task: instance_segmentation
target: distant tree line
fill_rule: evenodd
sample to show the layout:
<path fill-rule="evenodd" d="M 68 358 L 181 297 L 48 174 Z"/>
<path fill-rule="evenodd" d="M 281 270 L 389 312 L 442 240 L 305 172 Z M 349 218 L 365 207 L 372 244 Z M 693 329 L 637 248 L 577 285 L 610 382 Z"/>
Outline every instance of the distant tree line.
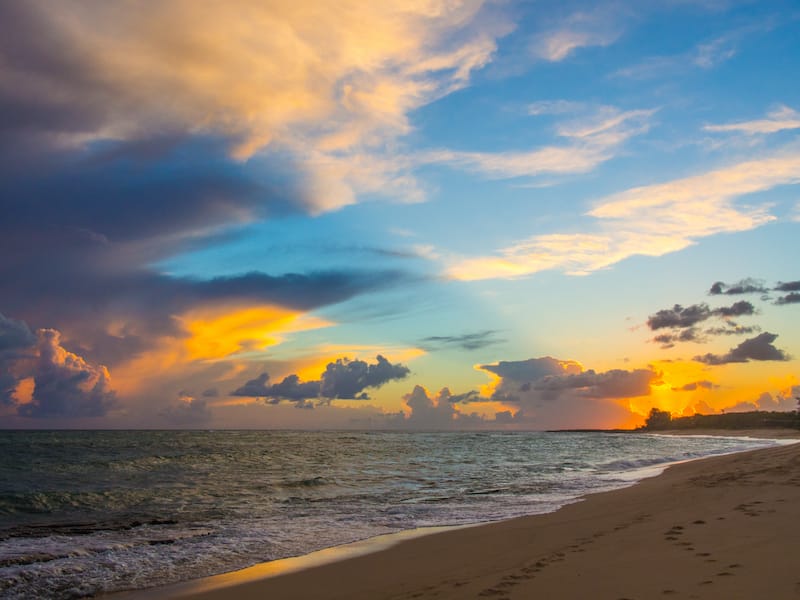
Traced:
<path fill-rule="evenodd" d="M 726 413 L 709 415 L 697 414 L 692 416 L 672 417 L 671 413 L 653 407 L 641 430 L 647 431 L 697 429 L 753 429 L 776 428 L 791 428 L 800 429 L 800 413 L 796 411 L 783 412 L 773 411 L 759 411 Z"/>

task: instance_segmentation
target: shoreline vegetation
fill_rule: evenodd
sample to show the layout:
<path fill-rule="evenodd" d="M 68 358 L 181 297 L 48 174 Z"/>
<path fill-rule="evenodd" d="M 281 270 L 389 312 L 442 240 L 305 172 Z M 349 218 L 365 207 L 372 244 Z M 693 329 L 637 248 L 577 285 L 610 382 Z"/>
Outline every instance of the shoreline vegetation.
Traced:
<path fill-rule="evenodd" d="M 555 512 L 456 529 L 373 546 L 371 551 L 329 548 L 326 555 L 303 563 L 304 557 L 266 563 L 248 569 L 166 587 L 111 595 L 115 598 L 143 599 L 186 598 L 193 600 L 279 598 L 287 600 L 338 599 L 342 600 L 495 598 L 501 600 L 543 597 L 564 599 L 593 598 L 603 599 L 673 597 L 706 599 L 795 598 L 800 594 L 800 576 L 796 571 L 795 547 L 800 535 L 800 443 L 701 459 L 671 466 L 661 474 L 624 489 L 590 495 Z M 789 428 L 761 429 L 707 431 L 721 435 L 800 438 L 800 431 Z M 686 435 L 684 431 L 672 429 L 658 432 Z M 699 428 L 690 433 L 707 433 Z"/>
<path fill-rule="evenodd" d="M 669 430 L 695 430 L 699 429 L 718 430 L 792 429 L 800 432 L 800 411 L 758 411 L 723 413 L 711 415 L 697 414 L 690 416 L 673 417 L 669 412 L 653 408 L 650 412 L 643 426 L 635 431 L 654 432 Z"/>

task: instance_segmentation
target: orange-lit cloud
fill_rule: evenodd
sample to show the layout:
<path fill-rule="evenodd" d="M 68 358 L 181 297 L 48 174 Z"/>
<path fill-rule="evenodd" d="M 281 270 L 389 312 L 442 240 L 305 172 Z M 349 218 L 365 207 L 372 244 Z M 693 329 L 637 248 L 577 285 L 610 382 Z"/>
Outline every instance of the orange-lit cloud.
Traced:
<path fill-rule="evenodd" d="M 311 211 L 329 210 L 354 202 L 355 192 L 376 191 L 403 196 L 420 193 L 399 166 L 373 156 L 392 157 L 386 146 L 410 131 L 409 112 L 468 84 L 471 73 L 488 63 L 495 50 L 496 40 L 514 27 L 482 0 L 390 0 L 379 2 L 345 0 L 334 3 L 299 0 L 293 2 L 211 1 L 176 0 L 156 3 L 134 0 L 120 4 L 96 0 L 53 3 L 33 0 L 25 14 L 52 49 L 67 58 L 75 76 L 65 77 L 8 68 L 3 76 L 21 95 L 57 94 L 65 105 L 103 106 L 81 125 L 53 135 L 52 144 L 82 145 L 99 140 L 133 140 L 167 132 L 220 136 L 228 140 L 231 156 L 245 161 L 266 148 L 290 153 L 308 173 Z"/>
<path fill-rule="evenodd" d="M 122 392 L 129 393 L 139 389 L 149 380 L 163 375 L 187 377 L 209 363 L 224 361 L 230 364 L 222 378 L 230 378 L 244 369 L 237 362 L 258 358 L 266 348 L 282 343 L 292 333 L 331 326 L 330 322 L 303 312 L 275 306 L 223 306 L 193 309 L 177 318 L 182 326 L 183 335 L 176 337 L 164 337 L 156 343 L 152 349 L 115 369 L 115 378 Z"/>

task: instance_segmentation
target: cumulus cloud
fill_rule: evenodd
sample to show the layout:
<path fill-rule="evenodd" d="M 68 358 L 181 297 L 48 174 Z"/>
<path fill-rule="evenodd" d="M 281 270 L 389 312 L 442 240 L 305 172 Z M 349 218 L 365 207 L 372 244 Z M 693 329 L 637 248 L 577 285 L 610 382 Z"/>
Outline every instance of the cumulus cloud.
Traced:
<path fill-rule="evenodd" d="M 519 407 L 516 419 L 525 419 L 528 426 L 540 429 L 568 427 L 614 427 L 630 419 L 631 413 L 627 403 L 628 399 L 650 395 L 652 386 L 660 381 L 661 374 L 650 368 L 627 371 L 618 369 L 600 372 L 591 369 L 585 370 L 577 361 L 561 360 L 551 357 L 542 357 L 519 361 L 501 361 L 493 365 L 482 365 L 478 368 L 499 377 L 490 396 L 492 400 L 512 404 Z"/>
<path fill-rule="evenodd" d="M 62 346 L 60 332 L 53 329 L 40 329 L 34 334 L 25 322 L 8 318 L 0 313 L 0 403 L 22 417 L 39 418 L 61 417 L 66 418 L 97 417 L 105 415 L 116 403 L 116 395 L 111 386 L 110 374 L 105 366 L 92 364 L 79 355 L 69 351 Z M 33 389 L 29 400 L 17 396 L 18 385 L 25 380 L 33 380 Z"/>
<path fill-rule="evenodd" d="M 775 291 L 786 292 L 791 292 L 776 299 L 775 304 L 782 305 L 800 303 L 800 281 L 791 281 L 789 282 L 779 282 L 774 289 Z"/>
<path fill-rule="evenodd" d="M 780 297 L 776 300 L 775 304 L 780 305 L 793 304 L 800 303 L 800 293 L 796 292 L 793 292 Z"/>
<path fill-rule="evenodd" d="M 775 291 L 789 292 L 800 291 L 800 281 L 792 281 L 790 282 L 779 282 L 774 289 Z"/>
<path fill-rule="evenodd" d="M 198 427 L 206 424 L 212 419 L 212 414 L 208 402 L 205 398 L 197 398 L 184 391 L 180 393 L 177 401 L 161 411 L 160 415 L 171 425 L 177 427 Z"/>
<path fill-rule="evenodd" d="M 60 333 L 52 329 L 42 329 L 37 332 L 38 340 L 36 350 L 38 355 L 33 372 L 34 386 L 32 401 L 18 406 L 18 415 L 28 417 L 97 417 L 105 415 L 116 402 L 116 394 L 111 388 L 109 371 L 103 365 L 92 365 L 79 356 L 64 349 L 60 344 Z"/>
<path fill-rule="evenodd" d="M 782 350 L 777 348 L 772 344 L 779 335 L 765 332 L 743 342 L 723 355 L 708 353 L 704 355 L 694 357 L 695 361 L 711 365 L 719 365 L 731 363 L 743 363 L 751 361 L 790 361 L 790 356 Z"/>
<path fill-rule="evenodd" d="M 319 380 L 301 381 L 298 375 L 292 374 L 286 377 L 280 383 L 270 384 L 269 375 L 265 372 L 247 382 L 233 391 L 231 395 L 249 397 L 262 397 L 275 402 L 283 400 L 303 403 L 305 408 L 305 400 L 319 399 L 328 401 L 338 399 L 369 399 L 368 394 L 363 390 L 378 388 L 390 381 L 404 378 L 411 372 L 405 365 L 392 363 L 383 356 L 377 355 L 375 363 L 344 358 L 328 363 Z"/>
<path fill-rule="evenodd" d="M 769 291 L 762 280 L 747 278 L 732 284 L 727 284 L 720 281 L 714 283 L 709 290 L 709 295 L 718 295 L 722 294 L 729 295 L 736 295 L 754 293 L 766 293 Z"/>
<path fill-rule="evenodd" d="M 757 410 L 764 411 L 790 411 L 798 409 L 798 402 L 797 397 L 800 397 L 800 386 L 795 386 L 788 392 L 772 394 L 766 391 L 753 401 L 743 401 L 731 407 L 725 408 L 725 412 L 748 412 Z"/>
<path fill-rule="evenodd" d="M 0 312 L 0 405 L 11 405 L 15 403 L 14 393 L 21 377 L 19 373 L 18 363 L 22 360 L 33 356 L 33 348 L 38 340 L 26 323 L 6 317 Z"/>

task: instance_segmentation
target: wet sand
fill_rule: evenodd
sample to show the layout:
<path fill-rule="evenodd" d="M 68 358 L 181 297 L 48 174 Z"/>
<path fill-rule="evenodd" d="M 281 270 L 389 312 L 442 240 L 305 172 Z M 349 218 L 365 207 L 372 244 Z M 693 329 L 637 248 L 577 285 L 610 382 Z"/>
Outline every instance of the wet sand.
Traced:
<path fill-rule="evenodd" d="M 800 598 L 800 571 L 797 554 L 800 549 L 800 443 L 673 465 L 663 474 L 622 490 L 596 494 L 553 513 L 452 530 L 402 541 L 364 555 L 370 544 L 355 549 L 332 549 L 308 564 L 309 557 L 279 561 L 232 573 L 129 596 L 137 598 L 189 598 L 198 600 L 243 599 L 346 599 L 351 600 L 492 598 L 499 600 L 540 598 L 553 599 L 641 600 L 659 598 L 690 598 L 707 599 Z"/>

